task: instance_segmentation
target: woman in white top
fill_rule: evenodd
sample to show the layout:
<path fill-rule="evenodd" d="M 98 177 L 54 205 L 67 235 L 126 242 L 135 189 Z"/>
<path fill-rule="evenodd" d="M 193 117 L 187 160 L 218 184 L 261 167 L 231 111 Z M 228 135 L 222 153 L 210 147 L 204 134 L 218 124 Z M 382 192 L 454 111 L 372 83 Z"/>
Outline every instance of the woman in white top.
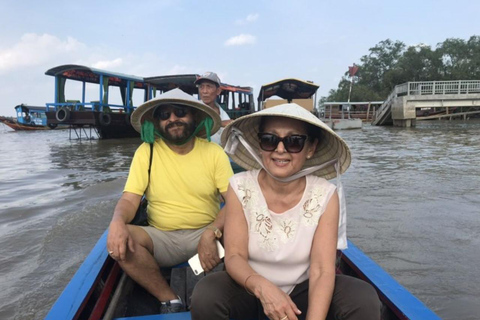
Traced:
<path fill-rule="evenodd" d="M 345 212 L 340 190 L 333 184 L 327 181 L 346 171 L 351 161 L 350 149 L 341 138 L 316 117 L 300 106 L 292 103 L 267 109 L 238 119 L 226 127 L 221 139 L 226 151 L 236 163 L 249 171 L 237 174 L 231 178 L 226 200 L 225 245 L 226 252 L 225 261 L 226 271 L 208 275 L 197 284 L 192 297 L 192 319 L 267 319 L 280 320 L 311 319 L 380 319 L 381 304 L 375 291 L 368 283 L 351 277 L 336 275 L 335 268 L 336 250 L 346 248 Z"/>

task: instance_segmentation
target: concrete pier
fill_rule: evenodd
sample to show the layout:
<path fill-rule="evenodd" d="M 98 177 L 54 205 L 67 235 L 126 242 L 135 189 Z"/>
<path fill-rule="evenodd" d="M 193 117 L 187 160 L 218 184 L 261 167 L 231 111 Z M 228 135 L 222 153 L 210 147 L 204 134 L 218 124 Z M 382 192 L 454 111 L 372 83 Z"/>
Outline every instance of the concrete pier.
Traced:
<path fill-rule="evenodd" d="M 442 81 L 420 82 L 410 82 L 396 86 L 390 95 L 377 111 L 375 120 L 371 123 L 374 125 L 391 125 L 401 127 L 411 127 L 415 126 L 417 121 L 461 117 L 465 119 L 474 114 L 480 114 L 480 81 L 476 80 L 462 80 L 460 81 Z"/>

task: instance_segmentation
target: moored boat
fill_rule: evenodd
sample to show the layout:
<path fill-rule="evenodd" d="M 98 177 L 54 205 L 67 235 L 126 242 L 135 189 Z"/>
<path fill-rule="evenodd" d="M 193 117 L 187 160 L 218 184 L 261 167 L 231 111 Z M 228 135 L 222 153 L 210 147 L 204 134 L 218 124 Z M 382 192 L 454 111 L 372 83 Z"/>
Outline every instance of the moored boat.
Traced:
<path fill-rule="evenodd" d="M 139 136 L 130 123 L 130 116 L 134 109 L 134 96 L 139 96 L 142 103 L 148 99 L 147 86 L 142 77 L 124 74 L 77 65 L 61 65 L 46 71 L 46 75 L 55 76 L 55 102 L 46 104 L 47 125 L 68 124 L 79 138 L 84 134 L 86 138 L 95 138 L 93 131 L 99 139 L 134 137 Z M 94 95 L 90 88 L 93 84 L 96 88 Z M 114 93 L 111 87 L 120 89 Z M 75 99 L 71 96 L 65 96 L 75 94 Z"/>
<path fill-rule="evenodd" d="M 334 130 L 358 129 L 362 129 L 362 120 L 360 119 L 322 119 L 322 121 L 328 125 L 328 126 Z"/>
<path fill-rule="evenodd" d="M 363 122 L 370 122 L 374 119 L 376 110 L 382 105 L 383 101 L 364 101 L 362 102 L 323 102 L 321 108 L 320 115 L 322 119 L 329 119 L 333 120 L 340 119 L 359 119 Z"/>
<path fill-rule="evenodd" d="M 313 113 L 316 113 L 316 93 L 319 87 L 319 86 L 310 81 L 305 81 L 293 78 L 287 78 L 263 85 L 260 90 L 258 98 L 257 97 L 259 110 L 281 104 L 288 103 L 296 103 Z M 273 97 L 278 97 L 282 99 L 276 99 Z"/>
<path fill-rule="evenodd" d="M 335 130 L 362 128 L 362 119 L 338 118 L 331 118 L 331 111 L 328 119 L 325 113 L 319 113 L 316 107 L 316 93 L 319 87 L 319 86 L 310 81 L 305 81 L 293 78 L 289 78 L 262 85 L 258 98 L 258 104 L 260 109 L 267 108 L 286 103 L 295 103 L 310 111 L 318 117 L 331 128 Z M 282 99 L 276 99 L 271 97 L 279 97 Z"/>
<path fill-rule="evenodd" d="M 0 116 L 0 122 L 4 124 L 14 130 L 19 131 L 41 130 L 54 129 L 58 126 L 54 125 L 47 126 L 46 107 L 42 106 L 32 106 L 24 104 L 19 105 L 15 106 L 16 114 L 16 118 L 9 118 Z"/>
<path fill-rule="evenodd" d="M 194 83 L 199 75 L 193 74 L 187 74 L 147 77 L 147 78 L 124 74 L 78 65 L 63 65 L 47 70 L 46 75 L 55 76 L 55 101 L 47 104 L 46 112 L 48 125 L 68 124 L 80 139 L 83 135 L 87 138 L 98 138 L 102 139 L 136 137 L 140 136 L 130 124 L 130 115 L 136 107 L 134 100 L 142 103 L 160 94 L 175 88 L 179 88 L 192 95 L 198 95 L 198 89 Z M 252 88 L 238 86 L 222 83 L 222 90 L 218 101 L 222 108 L 234 119 L 239 116 L 255 111 Z M 66 99 L 66 94 L 73 93 L 79 94 L 73 99 Z M 93 84 L 96 88 L 96 93 L 92 96 L 92 91 L 87 89 L 87 84 L 90 88 Z M 82 83 L 75 90 L 72 80 Z M 120 90 L 110 90 L 116 87 Z M 91 134 L 92 130 L 97 135 Z"/>
<path fill-rule="evenodd" d="M 343 104 L 331 103 L 324 103 L 324 111 L 320 112 L 320 116 L 321 120 L 334 130 L 357 129 L 362 129 L 363 117 L 356 113 L 356 117 L 351 116 L 350 109 L 350 105 L 345 104 L 345 107 Z"/>

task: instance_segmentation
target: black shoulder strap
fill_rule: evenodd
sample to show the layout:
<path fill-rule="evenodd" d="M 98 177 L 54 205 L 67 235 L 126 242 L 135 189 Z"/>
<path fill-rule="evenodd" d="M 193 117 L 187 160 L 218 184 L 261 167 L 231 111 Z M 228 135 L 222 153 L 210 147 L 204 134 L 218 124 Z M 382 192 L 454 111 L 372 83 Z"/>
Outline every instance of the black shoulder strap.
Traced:
<path fill-rule="evenodd" d="M 148 179 L 147 190 L 150 182 L 150 175 L 151 169 L 153 158 L 153 150 L 154 144 L 152 143 L 150 143 L 150 156 L 148 172 Z M 146 193 L 146 190 L 145 191 Z"/>

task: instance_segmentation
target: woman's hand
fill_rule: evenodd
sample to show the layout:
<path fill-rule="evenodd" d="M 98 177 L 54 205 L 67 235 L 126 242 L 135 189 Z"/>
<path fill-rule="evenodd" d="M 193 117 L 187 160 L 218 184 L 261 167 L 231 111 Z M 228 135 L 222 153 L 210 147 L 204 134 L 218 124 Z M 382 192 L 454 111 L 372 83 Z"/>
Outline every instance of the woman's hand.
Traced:
<path fill-rule="evenodd" d="M 123 220 L 117 219 L 113 219 L 110 224 L 109 229 L 107 240 L 107 249 L 109 254 L 112 258 L 116 260 L 123 261 L 126 259 L 127 246 L 130 251 L 134 253 L 134 243 L 127 226 Z"/>
<path fill-rule="evenodd" d="M 265 279 L 264 278 L 256 289 L 255 287 L 255 293 L 261 302 L 265 313 L 269 319 L 276 320 L 298 320 L 297 316 L 302 313 L 288 295 L 272 283 Z"/>

